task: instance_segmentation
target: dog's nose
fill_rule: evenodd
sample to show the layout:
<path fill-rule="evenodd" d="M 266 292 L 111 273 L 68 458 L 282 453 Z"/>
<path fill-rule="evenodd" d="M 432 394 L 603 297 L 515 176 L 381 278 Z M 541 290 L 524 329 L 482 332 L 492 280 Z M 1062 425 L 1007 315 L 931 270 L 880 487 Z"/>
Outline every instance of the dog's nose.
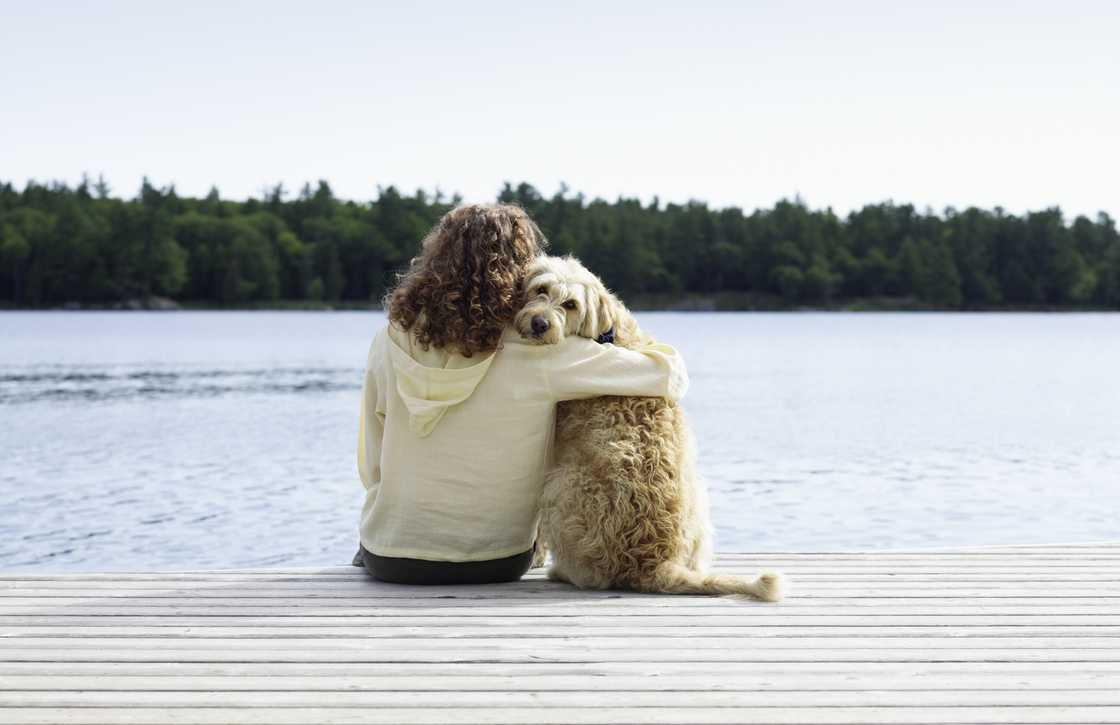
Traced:
<path fill-rule="evenodd" d="M 542 316 L 538 315 L 533 317 L 531 321 L 531 328 L 534 334 L 541 335 L 549 329 L 550 325 L 548 321 Z"/>

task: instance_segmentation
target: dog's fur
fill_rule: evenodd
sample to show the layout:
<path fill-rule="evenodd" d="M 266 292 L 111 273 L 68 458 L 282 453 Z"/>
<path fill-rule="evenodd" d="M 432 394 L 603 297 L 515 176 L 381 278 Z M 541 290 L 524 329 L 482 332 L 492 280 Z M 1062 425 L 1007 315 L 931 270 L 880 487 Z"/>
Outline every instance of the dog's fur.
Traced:
<path fill-rule="evenodd" d="M 767 572 L 755 580 L 704 573 L 710 554 L 710 526 L 706 491 L 694 470 L 695 448 L 681 408 L 663 398 L 610 396 L 562 403 L 557 412 L 555 461 L 546 478 L 542 500 L 541 536 L 554 558 L 548 576 L 585 589 L 622 588 L 645 592 L 724 595 L 739 594 L 766 601 L 781 599 L 781 576 Z M 570 334 L 595 339 L 613 328 L 615 345 L 632 349 L 653 343 L 622 303 L 595 276 L 574 258 L 540 257 L 526 276 L 526 302 L 513 323 L 524 338 L 540 344 L 557 344 Z"/>

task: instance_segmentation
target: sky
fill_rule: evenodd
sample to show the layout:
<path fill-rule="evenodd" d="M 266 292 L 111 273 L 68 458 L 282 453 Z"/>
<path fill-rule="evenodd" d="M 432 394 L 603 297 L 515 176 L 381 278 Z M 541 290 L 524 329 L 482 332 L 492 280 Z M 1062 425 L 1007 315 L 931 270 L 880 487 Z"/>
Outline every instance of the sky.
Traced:
<path fill-rule="evenodd" d="M 705 201 L 716 206 L 764 207 L 797 195 L 810 205 L 843 211 L 887 199 L 931 207 L 1000 206 L 1014 213 L 1058 205 L 1071 214 L 1120 211 L 1120 2 L 1058 2 L 734 2 L 408 3 L 341 2 L 0 2 L 0 181 L 74 180 L 103 173 L 117 195 L 133 196 L 144 176 L 187 195 L 202 195 L 215 185 L 226 198 L 246 199 L 279 182 L 296 191 L 305 182 L 324 178 L 343 199 L 372 200 L 379 186 L 459 192 L 468 201 L 492 200 L 504 181 L 527 181 L 549 196 L 563 184 L 590 197 Z"/>

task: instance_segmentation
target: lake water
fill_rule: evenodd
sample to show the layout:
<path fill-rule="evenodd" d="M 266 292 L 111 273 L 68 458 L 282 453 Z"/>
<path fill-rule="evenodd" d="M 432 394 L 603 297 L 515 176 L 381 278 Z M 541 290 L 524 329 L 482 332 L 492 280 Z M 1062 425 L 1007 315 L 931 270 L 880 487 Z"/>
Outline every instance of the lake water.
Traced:
<path fill-rule="evenodd" d="M 693 384 L 685 403 L 700 446 L 700 470 L 710 486 L 718 547 L 725 550 L 839 550 L 1120 539 L 1120 315 L 764 314 L 646 313 L 642 324 L 685 354 Z M 354 464 L 359 389 L 366 347 L 383 320 L 381 313 L 51 313 L 0 313 L 0 568 L 44 571 L 345 564 L 354 551 L 361 490 Z"/>

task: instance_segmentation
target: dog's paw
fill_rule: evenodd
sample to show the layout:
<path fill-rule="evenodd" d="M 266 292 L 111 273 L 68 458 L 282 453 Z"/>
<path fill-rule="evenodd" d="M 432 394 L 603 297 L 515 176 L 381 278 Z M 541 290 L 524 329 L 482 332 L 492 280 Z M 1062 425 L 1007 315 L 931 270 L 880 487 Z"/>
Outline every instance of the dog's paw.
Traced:
<path fill-rule="evenodd" d="M 557 564 L 553 563 L 549 568 L 547 572 L 547 577 L 550 581 L 570 584 L 572 583 L 568 577 L 561 571 Z"/>

